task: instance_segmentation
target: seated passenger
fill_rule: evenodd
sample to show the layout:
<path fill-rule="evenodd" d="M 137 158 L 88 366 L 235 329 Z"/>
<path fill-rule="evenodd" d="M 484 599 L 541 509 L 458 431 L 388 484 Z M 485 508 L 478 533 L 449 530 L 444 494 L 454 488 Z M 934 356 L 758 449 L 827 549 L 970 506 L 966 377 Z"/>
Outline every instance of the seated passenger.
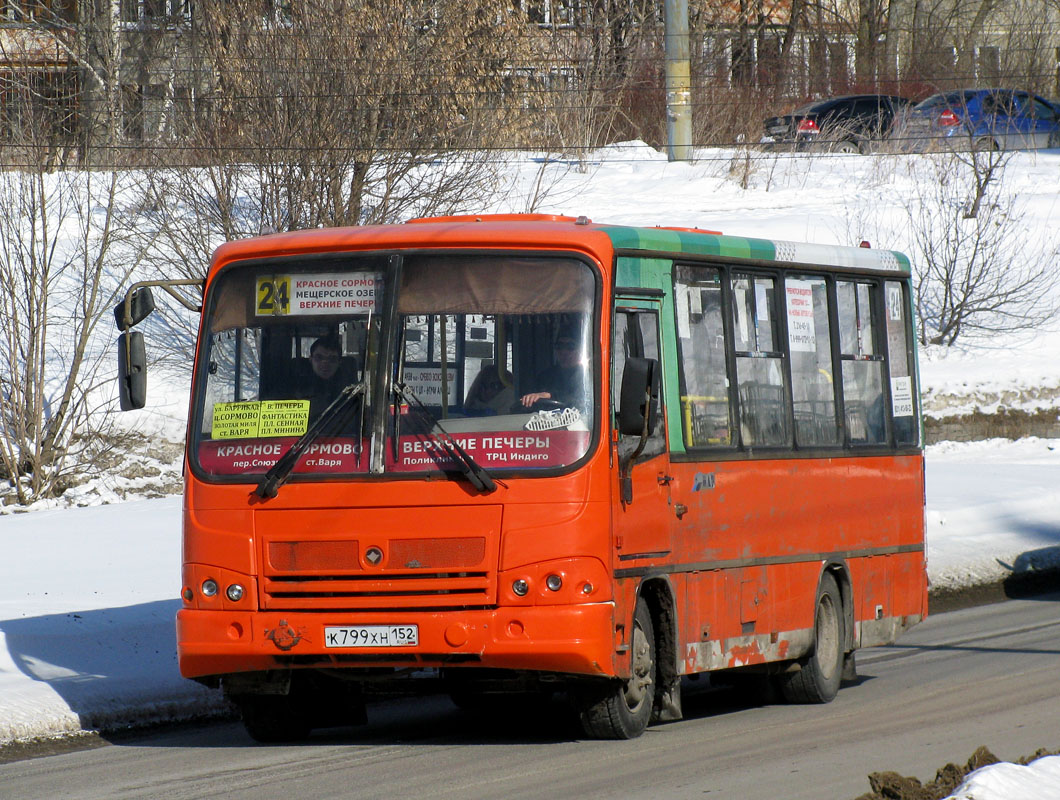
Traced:
<path fill-rule="evenodd" d="M 587 395 L 585 384 L 586 370 L 581 361 L 577 332 L 571 329 L 562 329 L 558 335 L 554 345 L 554 363 L 540 374 L 535 385 L 540 388 L 522 396 L 519 401 L 525 408 L 530 408 L 540 400 L 554 400 L 562 407 L 573 407 L 586 411 Z"/>
<path fill-rule="evenodd" d="M 500 372 L 493 362 L 485 362 L 472 383 L 464 402 L 464 411 L 471 416 L 484 416 L 508 413 L 515 400 L 511 373 L 506 370 Z"/>

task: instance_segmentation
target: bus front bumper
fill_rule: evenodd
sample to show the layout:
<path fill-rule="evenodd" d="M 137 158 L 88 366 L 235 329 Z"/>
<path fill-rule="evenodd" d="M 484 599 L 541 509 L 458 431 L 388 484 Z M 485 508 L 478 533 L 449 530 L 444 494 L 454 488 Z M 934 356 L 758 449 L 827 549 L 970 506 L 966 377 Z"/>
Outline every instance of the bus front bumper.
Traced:
<path fill-rule="evenodd" d="M 613 602 L 560 606 L 542 606 L 451 611 L 361 612 L 246 612 L 182 609 L 177 614 L 178 661 L 182 676 L 192 678 L 301 667 L 356 668 L 421 668 L 465 665 L 490 668 L 528 670 L 598 676 L 617 676 L 618 648 L 625 650 L 615 635 Z M 385 630 L 394 627 L 416 626 L 418 644 L 386 646 L 342 646 L 351 633 Z"/>

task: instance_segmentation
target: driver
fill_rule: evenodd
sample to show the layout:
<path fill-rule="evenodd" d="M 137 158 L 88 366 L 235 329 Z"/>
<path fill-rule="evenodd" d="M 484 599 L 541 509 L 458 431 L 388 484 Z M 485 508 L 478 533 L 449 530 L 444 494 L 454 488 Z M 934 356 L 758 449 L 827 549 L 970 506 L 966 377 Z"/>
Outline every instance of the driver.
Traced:
<path fill-rule="evenodd" d="M 327 408 L 343 388 L 346 382 L 340 373 L 341 357 L 341 345 L 337 336 L 329 335 L 315 340 L 310 349 L 310 361 L 312 372 L 307 382 L 299 388 L 299 396 L 311 401 L 310 419 L 314 419 Z"/>
<path fill-rule="evenodd" d="M 554 363 L 540 374 L 536 384 L 540 389 L 522 396 L 519 402 L 528 409 L 540 400 L 554 400 L 564 407 L 582 408 L 586 405 L 585 378 L 585 370 L 581 362 L 577 336 L 573 329 L 562 329 L 557 336 L 553 347 Z"/>

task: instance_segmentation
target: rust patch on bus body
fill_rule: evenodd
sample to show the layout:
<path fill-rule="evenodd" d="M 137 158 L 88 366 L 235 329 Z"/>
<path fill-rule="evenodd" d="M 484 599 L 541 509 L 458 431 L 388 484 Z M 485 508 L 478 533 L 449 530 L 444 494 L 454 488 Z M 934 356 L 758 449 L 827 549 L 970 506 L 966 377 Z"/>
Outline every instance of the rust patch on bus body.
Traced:
<path fill-rule="evenodd" d="M 733 637 L 728 639 L 688 643 L 685 647 L 684 674 L 740 667 L 772 661 L 781 661 L 799 657 L 809 651 L 812 644 L 812 629 Z"/>

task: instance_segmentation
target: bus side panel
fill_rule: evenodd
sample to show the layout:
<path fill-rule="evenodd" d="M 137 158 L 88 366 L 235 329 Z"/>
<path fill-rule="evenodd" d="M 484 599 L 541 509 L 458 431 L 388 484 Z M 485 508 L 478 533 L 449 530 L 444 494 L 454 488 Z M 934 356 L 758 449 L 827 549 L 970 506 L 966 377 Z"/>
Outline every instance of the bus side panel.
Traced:
<path fill-rule="evenodd" d="M 674 529 L 672 571 L 687 573 L 686 610 L 680 622 L 687 671 L 722 668 L 796 657 L 811 647 L 816 593 L 821 571 L 828 566 L 848 572 L 852 589 L 851 610 L 855 621 L 854 644 L 867 646 L 888 641 L 926 614 L 923 540 L 922 477 L 919 455 L 725 462 L 674 463 L 672 471 L 674 499 L 690 509 Z"/>

